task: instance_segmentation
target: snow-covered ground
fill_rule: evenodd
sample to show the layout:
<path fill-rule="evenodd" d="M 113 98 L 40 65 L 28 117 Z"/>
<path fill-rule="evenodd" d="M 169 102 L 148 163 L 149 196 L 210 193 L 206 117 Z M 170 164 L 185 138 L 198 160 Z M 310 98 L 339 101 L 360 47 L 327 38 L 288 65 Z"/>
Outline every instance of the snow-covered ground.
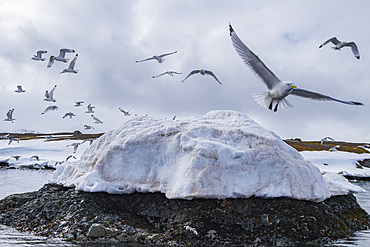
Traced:
<path fill-rule="evenodd" d="M 7 160 L 11 164 L 18 167 L 30 166 L 35 164 L 53 166 L 57 168 L 52 182 L 73 186 L 86 191 L 106 191 L 110 193 L 130 193 L 136 191 L 146 192 L 159 191 L 165 193 L 168 198 L 225 198 L 248 197 L 253 195 L 265 197 L 275 197 L 286 196 L 299 199 L 320 201 L 332 195 L 344 194 L 364 191 L 350 183 L 344 177 L 336 174 L 344 171 L 349 174 L 355 175 L 370 176 L 370 168 L 358 169 L 356 165 L 357 160 L 370 158 L 370 154 L 357 154 L 344 152 L 312 151 L 297 152 L 280 139 L 276 134 L 263 128 L 245 115 L 232 111 L 213 111 L 204 116 L 197 116 L 179 120 L 169 120 L 146 117 L 133 118 L 119 128 L 108 132 L 90 145 L 86 142 L 78 147 L 77 152 L 73 153 L 74 148 L 70 144 L 83 142 L 78 140 L 48 141 L 42 139 L 13 142 L 8 146 L 9 140 L 0 140 L 0 161 Z M 70 154 L 76 157 L 62 164 Z M 41 160 L 29 159 L 35 154 Z M 11 156 L 21 155 L 18 161 Z"/>
<path fill-rule="evenodd" d="M 9 139 L 2 139 L 0 142 L 0 161 L 7 162 L 12 166 L 19 168 L 30 168 L 34 167 L 36 168 L 44 166 L 54 167 L 65 161 L 68 156 L 73 155 L 78 160 L 85 149 L 86 149 L 89 144 L 88 142 L 81 145 L 80 144 L 75 154 L 73 146 L 66 146 L 77 142 L 81 143 L 81 140 L 73 140 L 53 141 L 49 141 L 45 139 L 36 139 L 26 140 L 14 141 L 9 144 Z M 33 156 L 38 156 L 39 160 L 38 161 L 35 157 L 31 158 Z M 15 156 L 20 156 L 17 161 Z M 72 156 L 69 160 L 74 160 Z"/>
<path fill-rule="evenodd" d="M 301 153 L 305 159 L 311 162 L 317 166 L 323 173 L 341 173 L 351 175 L 357 177 L 370 177 L 370 168 L 365 167 L 359 168 L 356 164 L 358 160 L 370 159 L 370 153 L 360 154 L 338 151 L 334 152 L 324 151 L 303 151 L 299 153 Z"/>
<path fill-rule="evenodd" d="M 155 192 L 159 191 L 163 193 L 169 198 L 232 198 L 256 196 L 269 198 L 274 197 L 288 197 L 307 200 L 320 201 L 334 195 L 363 191 L 362 189 L 351 184 L 341 176 L 334 174 L 328 174 L 323 177 L 320 170 L 314 165 L 306 160 L 295 150 L 282 141 L 276 134 L 263 128 L 251 119 L 245 115 L 234 111 L 212 111 L 204 116 L 196 116 L 176 121 L 146 117 L 140 117 L 131 119 L 115 130 L 107 132 L 89 147 L 77 163 L 69 163 L 57 170 L 53 182 L 69 186 L 74 186 L 78 189 L 90 192 L 103 191 L 110 193 Z"/>

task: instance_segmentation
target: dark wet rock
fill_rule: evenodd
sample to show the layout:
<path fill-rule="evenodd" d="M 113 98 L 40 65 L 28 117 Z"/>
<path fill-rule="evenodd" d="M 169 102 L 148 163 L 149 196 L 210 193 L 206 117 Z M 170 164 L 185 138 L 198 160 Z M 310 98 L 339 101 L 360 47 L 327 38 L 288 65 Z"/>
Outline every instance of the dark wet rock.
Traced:
<path fill-rule="evenodd" d="M 359 205 L 353 195 L 343 196 L 336 196 L 319 203 L 285 198 L 266 199 L 253 197 L 244 199 L 228 199 L 224 200 L 210 199 L 178 200 L 168 199 L 162 193 L 136 193 L 128 195 L 112 195 L 105 193 L 88 193 L 76 191 L 72 188 L 67 188 L 57 185 L 47 184 L 38 191 L 24 194 L 12 195 L 0 201 L 0 223 L 39 235 L 53 237 L 61 237 L 71 241 L 93 243 L 139 243 L 147 245 L 212 246 L 228 245 L 239 246 L 296 246 L 309 243 L 323 245 L 331 240 L 348 236 L 355 231 L 370 228 L 370 217 Z"/>
<path fill-rule="evenodd" d="M 370 159 L 364 159 L 362 160 L 358 160 L 357 163 L 363 167 L 365 167 L 370 168 Z"/>
<path fill-rule="evenodd" d="M 76 130 L 73 132 L 73 136 L 81 136 L 82 134 L 82 132 L 78 130 Z"/>

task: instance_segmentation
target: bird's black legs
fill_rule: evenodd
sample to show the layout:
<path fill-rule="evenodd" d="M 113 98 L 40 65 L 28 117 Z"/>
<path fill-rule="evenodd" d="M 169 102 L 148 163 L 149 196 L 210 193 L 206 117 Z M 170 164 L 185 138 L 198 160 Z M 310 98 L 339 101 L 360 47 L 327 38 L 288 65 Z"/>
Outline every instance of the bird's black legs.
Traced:
<path fill-rule="evenodd" d="M 269 106 L 269 109 L 272 110 L 273 99 L 272 101 L 271 99 L 271 102 Z"/>

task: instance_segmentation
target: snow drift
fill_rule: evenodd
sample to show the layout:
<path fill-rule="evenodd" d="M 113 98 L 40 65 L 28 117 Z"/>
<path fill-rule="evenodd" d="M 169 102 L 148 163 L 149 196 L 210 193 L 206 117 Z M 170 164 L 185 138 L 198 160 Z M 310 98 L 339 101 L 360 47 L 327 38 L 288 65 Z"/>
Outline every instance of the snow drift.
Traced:
<path fill-rule="evenodd" d="M 304 159 L 299 153 L 284 142 L 274 133 L 265 129 L 245 115 L 234 111 L 212 111 L 203 116 L 196 116 L 178 120 L 157 119 L 149 117 L 136 117 L 131 119 L 118 128 L 107 132 L 92 144 L 84 153 L 78 162 L 68 163 L 58 169 L 51 182 L 61 184 L 65 186 L 74 186 L 79 190 L 90 192 L 104 191 L 117 194 L 139 192 L 164 192 L 167 198 L 181 198 L 185 199 L 198 198 L 232 198 L 256 196 L 261 197 L 287 197 L 306 200 L 321 201 L 332 195 L 318 168 Z M 348 193 L 345 189 L 343 194 Z"/>

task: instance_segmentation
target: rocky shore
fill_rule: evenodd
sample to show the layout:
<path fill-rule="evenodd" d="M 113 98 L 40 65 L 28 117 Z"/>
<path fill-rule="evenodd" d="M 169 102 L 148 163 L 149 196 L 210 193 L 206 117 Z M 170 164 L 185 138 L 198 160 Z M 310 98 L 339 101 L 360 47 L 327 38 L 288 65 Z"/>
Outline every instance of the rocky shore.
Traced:
<path fill-rule="evenodd" d="M 244 199 L 201 199 L 187 200 L 167 199 L 162 193 L 138 193 L 123 195 L 115 195 L 104 193 L 88 193 L 54 184 L 47 184 L 37 192 L 12 195 L 0 201 L 0 224 L 8 225 L 23 231 L 28 231 L 37 235 L 63 238 L 73 242 L 84 243 L 133 243 L 149 245 L 200 246 L 217 246 L 222 245 L 245 246 L 298 246 L 304 244 L 322 245 L 334 239 L 343 238 L 358 230 L 370 228 L 370 217 L 358 204 L 353 195 L 331 197 L 321 203 L 284 198 L 266 199 L 253 197 Z"/>

